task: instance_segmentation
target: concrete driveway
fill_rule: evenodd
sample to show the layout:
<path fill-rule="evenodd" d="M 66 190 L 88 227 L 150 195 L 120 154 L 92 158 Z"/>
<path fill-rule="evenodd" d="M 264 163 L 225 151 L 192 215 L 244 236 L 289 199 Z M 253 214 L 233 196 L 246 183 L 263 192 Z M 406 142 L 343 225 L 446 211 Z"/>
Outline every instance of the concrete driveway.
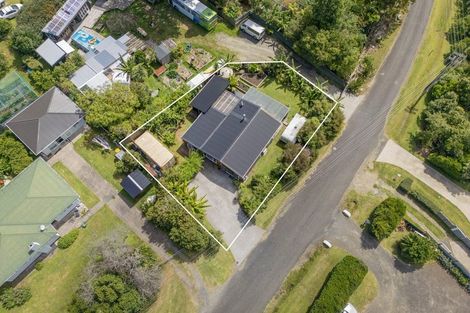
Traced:
<path fill-rule="evenodd" d="M 207 199 L 209 206 L 206 210 L 206 215 L 210 223 L 218 230 L 222 232 L 223 238 L 228 246 L 242 229 L 248 220 L 248 218 L 241 209 L 237 199 L 237 189 L 228 175 L 221 170 L 217 169 L 215 165 L 210 162 L 206 161 L 203 170 L 198 173 L 189 186 L 198 188 L 196 190 L 199 197 L 204 197 Z M 255 247 L 261 239 L 263 234 L 263 230 L 252 223 L 245 228 L 240 236 L 231 248 L 231 251 L 235 258 L 237 264 L 242 263 L 245 258 Z"/>

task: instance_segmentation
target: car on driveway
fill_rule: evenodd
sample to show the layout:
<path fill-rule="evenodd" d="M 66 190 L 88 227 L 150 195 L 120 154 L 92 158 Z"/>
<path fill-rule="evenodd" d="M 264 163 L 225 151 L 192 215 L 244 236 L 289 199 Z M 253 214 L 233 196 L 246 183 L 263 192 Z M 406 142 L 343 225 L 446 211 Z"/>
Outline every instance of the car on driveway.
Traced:
<path fill-rule="evenodd" d="M 0 12 L 0 19 L 10 19 L 14 18 L 18 15 L 21 10 L 23 6 L 22 4 L 12 4 L 1 9 Z"/>

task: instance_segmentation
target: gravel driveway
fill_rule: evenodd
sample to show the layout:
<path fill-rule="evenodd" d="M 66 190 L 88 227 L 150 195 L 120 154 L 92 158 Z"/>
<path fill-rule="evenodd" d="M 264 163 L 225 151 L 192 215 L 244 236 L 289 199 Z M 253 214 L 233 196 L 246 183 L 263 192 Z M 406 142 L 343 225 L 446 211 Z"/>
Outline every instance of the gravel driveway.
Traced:
<path fill-rule="evenodd" d="M 206 161 L 203 170 L 198 173 L 189 186 L 198 188 L 196 190 L 199 197 L 204 197 L 207 199 L 209 206 L 206 210 L 206 215 L 209 221 L 217 230 L 221 231 L 224 239 L 227 245 L 231 243 L 246 223 L 248 218 L 241 209 L 237 199 L 237 189 L 228 175 L 214 166 L 211 162 Z M 239 265 L 246 257 L 255 247 L 260 240 L 263 234 L 263 230 L 253 224 L 251 224 L 245 228 L 240 236 L 231 248 L 231 251 Z"/>

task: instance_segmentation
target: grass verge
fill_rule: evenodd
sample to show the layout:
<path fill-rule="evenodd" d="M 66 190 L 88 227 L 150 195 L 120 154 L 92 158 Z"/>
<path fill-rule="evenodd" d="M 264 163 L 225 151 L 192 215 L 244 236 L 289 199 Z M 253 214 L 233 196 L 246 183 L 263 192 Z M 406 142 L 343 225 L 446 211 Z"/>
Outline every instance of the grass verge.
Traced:
<path fill-rule="evenodd" d="M 339 248 L 335 247 L 328 249 L 321 247 L 312 253 L 306 261 L 298 268 L 293 270 L 284 281 L 282 286 L 277 295 L 271 301 L 266 308 L 265 313 L 303 313 L 307 312 L 314 299 L 320 291 L 329 274 L 333 267 L 347 255 L 347 252 Z M 351 298 L 363 308 L 374 298 L 377 293 L 378 284 L 373 273 L 369 272 L 372 277 L 367 277 L 355 292 Z"/>
<path fill-rule="evenodd" d="M 375 166 L 378 171 L 380 177 L 388 184 L 394 188 L 397 188 L 400 182 L 406 178 L 414 179 L 413 189 L 424 197 L 435 203 L 440 209 L 444 215 L 445 215 L 465 233 L 465 234 L 470 235 L 470 222 L 466 217 L 459 209 L 438 193 L 415 177 L 408 172 L 396 166 L 388 164 L 376 162 Z"/>
<path fill-rule="evenodd" d="M 61 162 L 58 162 L 53 165 L 54 170 L 61 175 L 68 184 L 77 192 L 80 197 L 81 201 L 89 208 L 91 208 L 96 205 L 99 201 L 98 197 L 80 180 Z"/>
<path fill-rule="evenodd" d="M 196 265 L 206 285 L 210 287 L 214 287 L 223 284 L 232 274 L 234 270 L 235 261 L 232 254 L 222 249 L 220 249 L 218 253 L 213 256 L 206 256 L 202 255 L 196 262 Z"/>
<path fill-rule="evenodd" d="M 423 82 L 429 83 L 436 75 L 440 69 L 444 68 L 444 55 L 449 52 L 450 46 L 446 39 L 446 33 L 450 27 L 453 19 L 455 5 L 453 5 L 454 0 L 434 1 L 434 3 L 431 16 L 419 50 L 416 57 L 409 77 L 401 92 L 387 123 L 386 130 L 387 135 L 393 139 L 407 150 L 412 151 L 412 147 L 410 141 L 410 134 L 415 133 L 419 127 L 417 118 L 425 107 L 424 97 L 417 102 L 413 110 L 407 109 L 417 100 L 420 93 L 426 85 Z"/>
<path fill-rule="evenodd" d="M 76 141 L 74 144 L 75 151 L 85 159 L 99 174 L 119 191 L 123 190 L 120 184 L 122 177 L 116 174 L 115 157 L 113 151 L 106 151 L 102 149 L 98 146 L 90 142 L 90 138 L 92 138 L 92 133 L 87 133 Z"/>

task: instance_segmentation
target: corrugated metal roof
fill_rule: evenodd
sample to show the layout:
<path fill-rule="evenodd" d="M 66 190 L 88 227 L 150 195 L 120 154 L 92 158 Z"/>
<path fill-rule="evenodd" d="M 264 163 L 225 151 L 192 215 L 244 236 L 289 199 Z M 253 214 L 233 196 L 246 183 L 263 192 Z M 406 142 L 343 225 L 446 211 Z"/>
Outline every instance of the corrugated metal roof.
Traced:
<path fill-rule="evenodd" d="M 30 257 L 28 245 L 37 241 L 41 246 L 46 244 L 56 233 L 55 229 L 50 225 L 54 220 L 59 215 L 78 199 L 78 196 L 65 182 L 42 158 L 38 158 L 7 185 L 0 190 L 0 255 L 9 257 L 0 257 L 0 285 L 25 264 Z M 46 230 L 40 232 L 40 225 L 46 225 Z"/>
<path fill-rule="evenodd" d="M 240 177 L 246 177 L 246 176 L 263 151 L 279 128 L 280 123 L 272 118 L 272 117 L 262 110 L 259 111 L 253 120 L 244 131 L 232 146 L 221 161 L 226 167 L 230 169 Z"/>
<path fill-rule="evenodd" d="M 187 142 L 204 153 L 219 161 L 240 177 L 244 178 L 274 135 L 280 126 L 280 122 L 265 112 L 258 106 L 246 100 L 241 100 L 226 117 L 222 113 L 213 108 L 199 116 L 190 128 L 183 136 L 183 140 Z"/>
<path fill-rule="evenodd" d="M 170 163 L 174 161 L 174 157 L 172 153 L 151 134 L 150 132 L 146 131 L 141 136 L 137 138 L 134 142 L 139 149 L 143 151 L 145 155 L 153 161 L 158 166 L 163 169 L 167 167 Z"/>
<path fill-rule="evenodd" d="M 287 114 L 289 109 L 284 105 L 278 101 L 259 91 L 255 88 L 251 87 L 248 91 L 243 97 L 243 99 L 251 102 L 259 106 L 274 118 L 280 122 L 284 119 Z"/>
<path fill-rule="evenodd" d="M 211 107 L 222 94 L 226 89 L 229 85 L 229 81 L 226 79 L 216 75 L 214 75 L 206 84 L 200 92 L 196 96 L 191 102 L 191 106 L 199 111 L 204 113 L 208 111 Z"/>
<path fill-rule="evenodd" d="M 139 170 L 135 170 L 127 176 L 122 180 L 121 185 L 128 194 L 133 198 L 135 198 L 139 195 L 151 184 L 148 178 Z"/>
<path fill-rule="evenodd" d="M 83 117 L 83 113 L 74 102 L 61 91 L 57 87 L 53 87 L 43 95 L 13 117 L 5 124 L 33 153 L 37 155 Z"/>
<path fill-rule="evenodd" d="M 183 140 L 189 143 L 194 147 L 200 149 L 215 130 L 225 118 L 225 115 L 214 109 L 210 109 L 204 114 L 200 114 L 196 120 L 187 132 L 182 136 Z"/>
<path fill-rule="evenodd" d="M 51 66 L 53 66 L 59 62 L 66 54 L 61 48 L 50 39 L 48 38 L 35 50 L 38 55 L 43 59 Z"/>

